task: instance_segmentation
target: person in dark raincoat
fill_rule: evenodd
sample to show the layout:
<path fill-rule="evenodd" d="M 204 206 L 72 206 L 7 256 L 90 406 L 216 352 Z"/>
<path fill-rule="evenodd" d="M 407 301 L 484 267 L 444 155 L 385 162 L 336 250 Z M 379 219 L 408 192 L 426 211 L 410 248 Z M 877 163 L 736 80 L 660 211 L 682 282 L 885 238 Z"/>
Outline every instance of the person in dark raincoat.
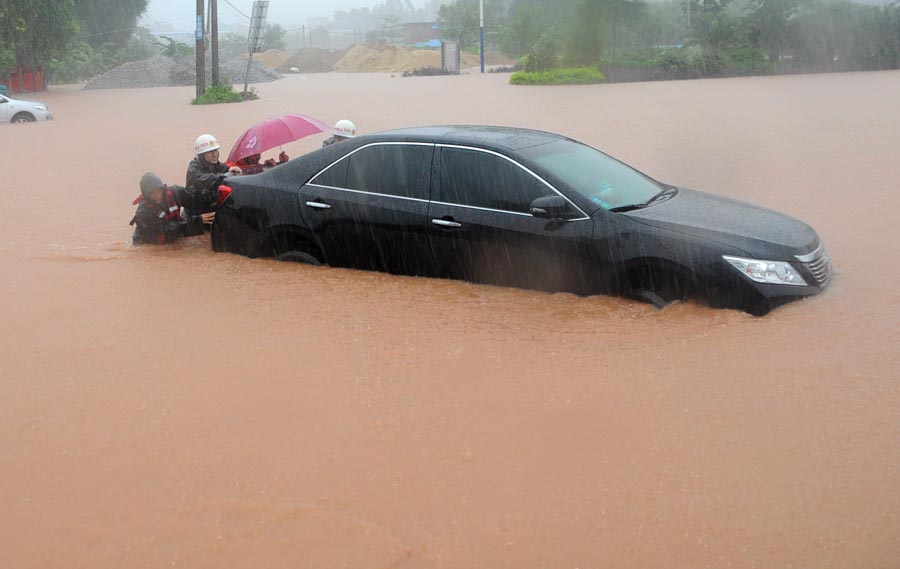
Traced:
<path fill-rule="evenodd" d="M 155 173 L 149 172 L 142 176 L 140 183 L 141 195 L 132 203 L 138 206 L 130 225 L 134 225 L 133 244 L 163 244 L 172 243 L 182 237 L 202 234 L 204 224 L 212 224 L 216 213 L 206 213 L 199 215 L 190 215 L 183 213 L 181 203 L 184 196 L 184 188 L 176 186 L 167 186 Z"/>
<path fill-rule="evenodd" d="M 195 142 L 195 156 L 189 164 L 186 175 L 184 207 L 193 215 L 199 215 L 203 213 L 214 212 L 217 206 L 217 191 L 218 187 L 228 175 L 241 175 L 241 169 L 236 167 L 230 167 L 219 161 L 219 142 L 211 135 L 205 134 L 198 137 Z"/>

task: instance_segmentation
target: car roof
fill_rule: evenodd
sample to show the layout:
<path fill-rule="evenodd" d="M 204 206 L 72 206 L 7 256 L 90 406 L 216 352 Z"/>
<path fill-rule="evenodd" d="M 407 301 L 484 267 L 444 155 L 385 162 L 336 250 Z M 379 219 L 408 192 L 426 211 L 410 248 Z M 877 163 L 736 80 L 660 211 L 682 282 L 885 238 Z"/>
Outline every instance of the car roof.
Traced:
<path fill-rule="evenodd" d="M 458 144 L 462 145 L 473 144 L 486 147 L 499 147 L 513 151 L 567 139 L 563 136 L 542 131 L 512 127 L 477 125 L 443 125 L 406 128 L 383 131 L 360 137 L 368 139 L 379 138 L 390 140 L 402 140 L 416 142 L 436 142 L 446 144 Z"/>

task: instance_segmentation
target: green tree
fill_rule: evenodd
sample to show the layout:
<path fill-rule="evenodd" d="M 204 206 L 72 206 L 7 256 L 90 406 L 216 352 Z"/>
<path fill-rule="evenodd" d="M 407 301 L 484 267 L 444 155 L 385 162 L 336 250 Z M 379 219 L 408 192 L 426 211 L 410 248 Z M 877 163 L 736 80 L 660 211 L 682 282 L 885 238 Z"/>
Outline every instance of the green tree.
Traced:
<path fill-rule="evenodd" d="M 27 4 L 27 12 L 24 12 L 24 21 L 14 47 L 18 64 L 41 70 L 54 57 L 62 56 L 74 42 L 79 30 L 78 24 L 75 18 L 73 0 L 35 0 L 10 2 L 9 3 Z"/>
<path fill-rule="evenodd" d="M 163 56 L 174 58 L 180 56 L 186 56 L 190 55 L 194 52 L 192 47 L 166 36 L 161 36 L 157 44 L 160 48 L 160 52 Z"/>
<path fill-rule="evenodd" d="M 157 39 L 150 33 L 149 29 L 142 27 L 137 27 L 125 46 L 115 50 L 114 59 L 114 65 L 119 65 L 123 63 L 147 59 L 157 53 Z"/>
<path fill-rule="evenodd" d="M 507 55 L 518 57 L 528 52 L 540 38 L 546 30 L 546 21 L 543 17 L 543 11 L 537 2 L 523 2 L 515 6 L 508 21 L 501 31 L 501 48 Z"/>
<path fill-rule="evenodd" d="M 746 42 L 747 27 L 743 26 L 740 18 L 724 10 L 710 10 L 696 13 L 692 16 L 691 25 L 691 39 L 690 43 L 698 45 L 713 51 L 724 52 L 742 45 Z"/>
<path fill-rule="evenodd" d="M 219 44 L 220 56 L 227 58 L 234 57 L 238 55 L 249 53 L 248 36 L 230 32 L 219 37 Z"/>
<path fill-rule="evenodd" d="M 319 26 L 310 31 L 310 41 L 314 47 L 325 48 L 330 45 L 330 34 L 328 30 L 325 26 Z"/>
<path fill-rule="evenodd" d="M 286 30 L 278 24 L 267 24 L 263 32 L 261 47 L 262 51 L 274 49 L 281 50 L 285 49 L 285 42 Z"/>
<path fill-rule="evenodd" d="M 96 49 L 111 42 L 118 48 L 122 48 L 126 46 L 137 26 L 137 22 L 146 9 L 149 0 L 75 0 L 76 14 L 81 27 L 81 39 Z"/>
<path fill-rule="evenodd" d="M 381 43 L 393 44 L 402 41 L 403 35 L 403 25 L 400 21 L 400 17 L 395 14 L 389 14 L 383 17 L 381 27 Z"/>
<path fill-rule="evenodd" d="M 0 46 L 7 51 L 6 60 L 7 70 L 17 67 L 26 67 L 38 70 L 42 70 L 56 58 L 62 57 L 75 42 L 79 31 L 73 0 L 0 0 Z M 10 64 L 10 52 L 13 56 Z"/>
<path fill-rule="evenodd" d="M 438 17 L 441 38 L 449 40 L 459 40 L 463 49 L 471 51 L 478 51 L 480 44 L 480 31 L 479 8 L 478 0 L 455 0 L 454 2 L 441 6 Z M 484 4 L 486 26 L 496 27 L 499 20 L 498 8 L 495 2 Z"/>
<path fill-rule="evenodd" d="M 754 0 L 752 10 L 747 19 L 749 40 L 761 51 L 767 54 L 770 61 L 779 61 L 793 34 L 791 23 L 797 12 L 800 0 Z"/>
<path fill-rule="evenodd" d="M 616 52 L 623 27 L 634 26 L 643 17 L 646 8 L 643 0 L 580 0 L 575 7 L 575 20 L 567 52 L 567 58 L 572 64 L 583 65 L 597 65 L 605 52 L 609 51 L 612 59 L 616 60 Z"/>
<path fill-rule="evenodd" d="M 15 58 L 15 54 L 10 50 L 4 48 L 0 48 L 0 78 L 5 77 L 14 68 L 16 59 Z"/>
<path fill-rule="evenodd" d="M 688 36 L 688 15 L 686 2 L 682 0 L 666 0 L 659 2 L 655 1 L 646 3 L 639 18 L 627 23 L 619 43 L 622 47 L 631 47 L 644 50 L 661 47 L 671 47 L 675 45 L 684 45 Z"/>

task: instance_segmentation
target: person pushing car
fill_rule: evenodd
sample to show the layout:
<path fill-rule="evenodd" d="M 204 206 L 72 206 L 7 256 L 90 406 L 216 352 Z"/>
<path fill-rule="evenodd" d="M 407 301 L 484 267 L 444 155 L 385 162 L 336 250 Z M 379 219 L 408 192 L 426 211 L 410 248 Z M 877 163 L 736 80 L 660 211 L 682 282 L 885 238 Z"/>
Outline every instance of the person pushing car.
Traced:
<path fill-rule="evenodd" d="M 185 197 L 184 208 L 194 215 L 216 211 L 217 188 L 228 175 L 241 175 L 241 169 L 237 167 L 230 167 L 219 161 L 219 154 L 220 144 L 214 136 L 209 134 L 202 134 L 195 140 L 195 156 L 189 164 L 186 172 Z"/>
<path fill-rule="evenodd" d="M 132 203 L 138 206 L 130 225 L 134 225 L 133 244 L 165 244 L 172 243 L 181 237 L 203 234 L 203 224 L 210 224 L 214 221 L 215 213 L 205 213 L 196 215 L 182 213 L 182 201 L 184 197 L 184 188 L 177 186 L 167 186 L 155 173 L 149 172 L 143 175 L 139 183 L 141 195 Z"/>

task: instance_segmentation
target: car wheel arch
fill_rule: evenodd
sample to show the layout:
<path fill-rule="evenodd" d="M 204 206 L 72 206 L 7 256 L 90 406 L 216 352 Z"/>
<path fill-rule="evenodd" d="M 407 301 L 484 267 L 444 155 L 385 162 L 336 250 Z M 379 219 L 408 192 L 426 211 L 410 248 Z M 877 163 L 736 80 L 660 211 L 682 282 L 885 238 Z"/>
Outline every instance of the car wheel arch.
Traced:
<path fill-rule="evenodd" d="M 322 250 L 310 232 L 297 227 L 280 227 L 269 231 L 267 237 L 259 247 L 260 256 L 272 257 L 276 258 L 287 253 L 294 251 L 310 254 L 317 258 L 323 264 L 327 264 L 327 260 Z"/>
<path fill-rule="evenodd" d="M 614 286 L 619 294 L 645 302 L 661 308 L 677 300 L 693 297 L 698 290 L 698 283 L 693 271 L 685 266 L 666 259 L 649 257 L 631 260 L 622 264 L 613 280 Z"/>
<path fill-rule="evenodd" d="M 37 117 L 26 111 L 21 111 L 12 116 L 10 123 L 20 123 L 35 122 Z"/>

